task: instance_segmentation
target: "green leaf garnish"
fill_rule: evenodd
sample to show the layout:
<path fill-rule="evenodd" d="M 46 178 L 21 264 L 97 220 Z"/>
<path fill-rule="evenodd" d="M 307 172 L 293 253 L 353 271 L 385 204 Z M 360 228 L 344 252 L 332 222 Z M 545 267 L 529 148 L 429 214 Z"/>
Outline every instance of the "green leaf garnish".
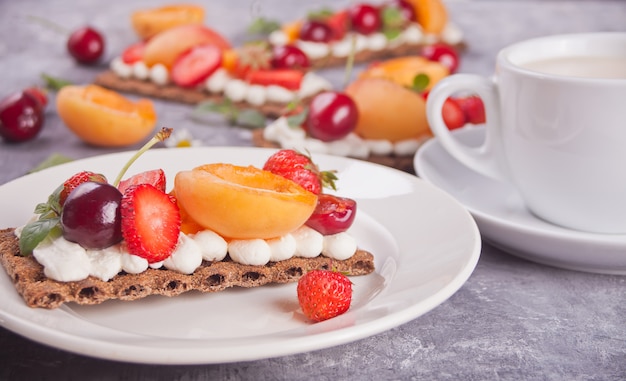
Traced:
<path fill-rule="evenodd" d="M 231 125 L 235 125 L 248 128 L 259 128 L 264 127 L 266 123 L 266 119 L 265 115 L 258 111 L 253 109 L 239 109 L 229 98 L 225 98 L 222 102 L 210 101 L 205 101 L 197 105 L 191 115 L 192 119 L 202 122 L 204 113 L 214 113 L 219 114 Z"/>
<path fill-rule="evenodd" d="M 53 237 L 60 234 L 61 230 L 60 222 L 61 208 L 59 198 L 64 185 L 62 183 L 48 198 L 46 203 L 37 204 L 33 212 L 39 215 L 38 219 L 27 223 L 22 229 L 19 241 L 20 251 L 21 255 L 25 256 L 30 255 L 37 245 L 49 236 Z"/>
<path fill-rule="evenodd" d="M 332 9 L 328 8 L 321 8 L 321 9 L 311 12 L 310 11 L 307 15 L 307 19 L 310 20 L 325 20 L 327 19 L 335 13 Z"/>
<path fill-rule="evenodd" d="M 274 20 L 266 19 L 268 18 L 259 17 L 254 20 L 249 26 L 247 30 L 248 34 L 259 35 L 268 35 L 273 32 L 280 29 L 280 23 Z"/>
<path fill-rule="evenodd" d="M 305 121 L 308 115 L 308 108 L 305 108 L 300 112 L 286 117 L 287 122 L 290 127 L 300 127 Z"/>
<path fill-rule="evenodd" d="M 381 13 L 381 18 L 383 26 L 382 30 L 384 35 L 388 40 L 392 40 L 398 37 L 401 33 L 403 29 L 404 25 L 404 21 L 401 10 L 400 11 L 399 7 L 389 5 L 384 7 Z"/>
<path fill-rule="evenodd" d="M 58 165 L 73 161 L 74 159 L 58 153 L 54 153 L 40 163 L 27 173 L 33 173 L 45 169 Z"/>
<path fill-rule="evenodd" d="M 52 77 L 42 72 L 41 76 L 44 81 L 45 81 L 46 85 L 45 87 L 51 90 L 57 91 L 66 86 L 74 84 L 72 82 L 62 79 Z"/>
<path fill-rule="evenodd" d="M 420 93 L 424 91 L 428 86 L 430 82 L 430 78 L 426 74 L 420 73 L 421 74 L 417 74 L 413 79 L 413 82 L 411 87 L 409 88 L 412 90 Z"/>

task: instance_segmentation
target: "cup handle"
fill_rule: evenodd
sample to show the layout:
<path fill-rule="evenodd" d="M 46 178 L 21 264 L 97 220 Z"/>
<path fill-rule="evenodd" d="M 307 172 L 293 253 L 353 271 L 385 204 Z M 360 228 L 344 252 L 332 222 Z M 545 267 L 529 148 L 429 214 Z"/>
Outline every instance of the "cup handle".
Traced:
<path fill-rule="evenodd" d="M 442 146 L 456 159 L 471 169 L 484 175 L 505 181 L 508 177 L 503 167 L 503 157 L 500 152 L 501 146 L 499 142 L 501 137 L 500 122 L 500 108 L 498 102 L 497 87 L 494 81 L 477 75 L 467 74 L 455 74 L 441 80 L 429 93 L 427 103 L 427 118 L 432 131 L 439 140 Z M 471 147 L 461 143 L 451 134 L 443 119 L 442 113 L 444 101 L 452 95 L 459 92 L 469 92 L 477 94 L 482 100 L 486 110 L 486 134 L 485 141 L 479 147 Z"/>

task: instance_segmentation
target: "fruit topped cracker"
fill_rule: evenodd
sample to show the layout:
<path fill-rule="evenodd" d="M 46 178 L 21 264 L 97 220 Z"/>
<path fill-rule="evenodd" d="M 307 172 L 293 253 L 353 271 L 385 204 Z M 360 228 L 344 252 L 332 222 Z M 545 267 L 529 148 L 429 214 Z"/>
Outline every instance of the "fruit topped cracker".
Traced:
<path fill-rule="evenodd" d="M 208 102 L 240 108 L 255 109 L 265 115 L 279 115 L 289 103 L 295 100 L 305 101 L 315 94 L 331 88 L 331 84 L 320 76 L 308 71 L 310 64 L 308 57 L 297 47 L 272 47 L 266 42 L 250 42 L 238 47 L 233 47 L 228 40 L 217 31 L 203 24 L 205 10 L 199 6 L 183 5 L 174 5 L 154 9 L 140 10 L 131 15 L 132 24 L 140 40 L 128 46 L 119 57 L 113 58 L 109 70 L 97 76 L 95 83 L 112 89 L 192 104 Z"/>
<path fill-rule="evenodd" d="M 45 201 L 35 207 L 35 216 L 22 227 L 0 230 L 0 261 L 28 306 L 54 309 L 65 303 L 98 304 L 110 299 L 134 300 L 151 295 L 174 296 L 190 290 L 213 292 L 236 286 L 255 287 L 271 283 L 295 282 L 315 270 L 305 285 L 297 287 L 304 314 L 314 321 L 323 320 L 344 312 L 349 306 L 351 290 L 343 286 L 341 294 L 323 296 L 324 290 L 315 290 L 321 282 L 337 282 L 346 275 L 364 275 L 374 271 L 373 255 L 357 247 L 356 239 L 349 233 L 357 211 L 357 201 L 324 192 L 325 187 L 334 187 L 338 177 L 331 171 L 321 171 L 308 155 L 291 150 L 278 150 L 269 156 L 262 167 L 240 166 L 227 163 L 209 163 L 176 173 L 169 191 L 165 171 L 157 168 L 125 177 L 127 170 L 138 157 L 153 145 L 169 136 L 172 130 L 164 128 L 132 157 L 112 182 L 100 173 L 83 170 L 64 180 Z M 342 298 L 344 307 L 335 311 L 313 310 L 312 298 Z M 325 272 L 338 273 L 328 277 Z"/>

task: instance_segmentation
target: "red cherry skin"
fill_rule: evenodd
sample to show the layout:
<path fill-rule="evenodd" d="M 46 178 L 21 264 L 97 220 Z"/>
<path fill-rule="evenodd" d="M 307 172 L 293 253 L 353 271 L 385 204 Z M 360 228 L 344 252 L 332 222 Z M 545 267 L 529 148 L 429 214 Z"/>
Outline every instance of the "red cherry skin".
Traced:
<path fill-rule="evenodd" d="M 17 143 L 27 141 L 36 137 L 41 130 L 44 122 L 44 113 L 42 105 L 34 96 L 27 92 L 23 91 L 17 93 L 11 94 L 0 101 L 0 136 L 7 142 Z"/>
<path fill-rule="evenodd" d="M 379 10 L 374 6 L 367 4 L 359 4 L 352 6 L 349 10 L 349 16 L 351 21 L 352 29 L 361 34 L 367 35 L 380 30 L 382 24 Z"/>
<path fill-rule="evenodd" d="M 421 52 L 422 56 L 432 61 L 435 61 L 440 63 L 448 68 L 451 74 L 456 72 L 458 68 L 459 64 L 459 58 L 458 54 L 454 48 L 448 45 L 444 44 L 436 44 L 430 45 L 424 47 Z"/>
<path fill-rule="evenodd" d="M 327 91 L 318 94 L 313 97 L 309 106 L 309 111 L 305 123 L 305 127 L 309 135 L 314 138 L 327 142 L 343 138 L 355 129 L 358 119 L 358 110 L 356 104 L 352 98 L 344 93 L 332 91 Z"/>
<path fill-rule="evenodd" d="M 79 63 L 86 64 L 95 64 L 102 56 L 104 51 L 105 43 L 104 39 L 98 31 L 90 27 L 83 27 L 72 32 L 67 42 L 67 48 L 70 53 Z"/>
<path fill-rule="evenodd" d="M 283 45 L 281 46 L 275 46 L 272 51 L 272 55 L 271 64 L 273 68 L 280 69 L 304 69 L 310 67 L 310 62 L 308 56 L 299 48 L 293 45 Z"/>
<path fill-rule="evenodd" d="M 318 195 L 318 202 L 315 210 L 305 224 L 324 235 L 330 235 L 340 233 L 348 230 L 354 221 L 356 214 L 357 206 L 356 201 L 350 199 L 323 193 Z"/>
<path fill-rule="evenodd" d="M 408 22 L 413 22 L 418 20 L 416 14 L 415 9 L 412 4 L 405 0 L 392 0 L 389 4 L 398 8 L 404 20 Z"/>
<path fill-rule="evenodd" d="M 299 37 L 301 40 L 315 42 L 321 42 L 326 43 L 332 40 L 334 33 L 330 26 L 323 21 L 313 20 L 307 20 L 302 26 L 299 33 Z"/>

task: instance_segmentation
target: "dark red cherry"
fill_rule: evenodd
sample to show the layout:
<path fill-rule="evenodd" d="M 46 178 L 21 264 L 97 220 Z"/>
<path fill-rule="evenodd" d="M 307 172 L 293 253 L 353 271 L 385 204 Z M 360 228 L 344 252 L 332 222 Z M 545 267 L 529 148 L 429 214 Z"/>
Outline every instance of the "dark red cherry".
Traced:
<path fill-rule="evenodd" d="M 277 46 L 273 48 L 272 55 L 271 64 L 273 68 L 282 69 L 293 69 L 306 68 L 310 67 L 310 61 L 306 54 L 299 48 L 293 45 L 285 45 L 281 46 Z"/>
<path fill-rule="evenodd" d="M 318 200 L 316 208 L 305 225 L 310 227 L 324 235 L 331 235 L 346 231 L 352 224 L 356 215 L 357 205 L 355 200 L 322 193 L 318 196 Z"/>
<path fill-rule="evenodd" d="M 77 243 L 87 249 L 102 249 L 114 245 L 122 240 L 121 223 L 121 212 L 120 207 L 122 196 L 121 192 L 115 187 L 107 183 L 92 182 L 88 181 L 77 186 L 68 196 L 63 206 L 61 217 L 61 224 L 64 238 L 69 241 Z"/>
<path fill-rule="evenodd" d="M 322 21 L 314 20 L 305 21 L 300 30 L 299 37 L 301 40 L 315 42 L 322 42 L 327 43 L 333 38 L 334 34 L 333 30 L 331 29 L 329 25 Z"/>
<path fill-rule="evenodd" d="M 331 141 L 343 138 L 355 129 L 358 118 L 358 110 L 356 104 L 352 98 L 344 93 L 333 91 L 327 91 L 315 95 L 310 102 L 309 109 L 305 123 L 305 128 L 310 136 L 323 141 Z"/>
<path fill-rule="evenodd" d="M 369 4 L 356 4 L 349 9 L 349 16 L 351 21 L 352 29 L 359 33 L 366 35 L 373 33 L 380 30 L 382 24 L 379 9 Z"/>
<path fill-rule="evenodd" d="M 450 73 L 455 73 L 458 68 L 459 64 L 459 57 L 457 52 L 454 48 L 450 46 L 445 44 L 440 43 L 426 46 L 421 50 L 421 55 L 429 60 L 438 62 L 445 66 L 449 69 Z"/>
<path fill-rule="evenodd" d="M 36 137 L 42 129 L 44 122 L 44 113 L 42 105 L 37 98 L 27 91 L 20 91 L 6 97 L 0 101 L 0 135 L 5 141 L 14 143 L 27 141 Z"/>
<path fill-rule="evenodd" d="M 100 32 L 90 27 L 83 27 L 72 32 L 67 42 L 67 48 L 70 53 L 79 63 L 88 64 L 96 63 L 102 56 L 104 52 L 105 42 L 103 37 Z"/>

